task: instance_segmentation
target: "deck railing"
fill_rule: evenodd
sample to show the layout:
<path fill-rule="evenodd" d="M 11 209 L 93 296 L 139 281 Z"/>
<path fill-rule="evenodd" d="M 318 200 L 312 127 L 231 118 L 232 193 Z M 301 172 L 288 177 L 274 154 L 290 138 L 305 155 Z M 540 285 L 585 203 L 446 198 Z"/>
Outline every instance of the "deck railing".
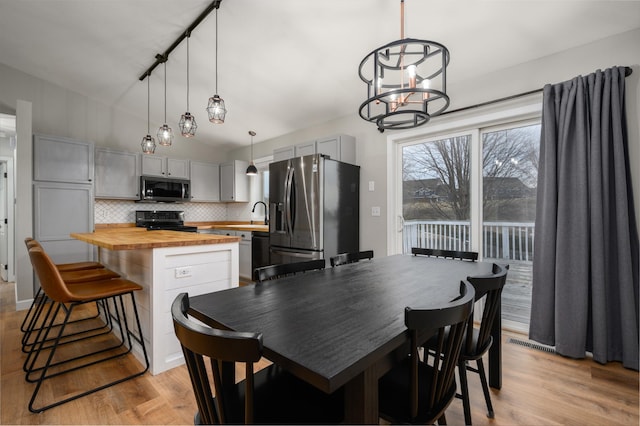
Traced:
<path fill-rule="evenodd" d="M 424 247 L 451 250 L 471 251 L 470 232 L 470 221 L 434 221 L 412 220 L 404 222 L 403 235 L 403 249 L 405 253 L 409 253 L 412 247 Z M 533 261 L 534 223 L 498 222 L 483 222 L 483 241 L 481 242 L 484 258 L 507 259 L 512 260 Z"/>

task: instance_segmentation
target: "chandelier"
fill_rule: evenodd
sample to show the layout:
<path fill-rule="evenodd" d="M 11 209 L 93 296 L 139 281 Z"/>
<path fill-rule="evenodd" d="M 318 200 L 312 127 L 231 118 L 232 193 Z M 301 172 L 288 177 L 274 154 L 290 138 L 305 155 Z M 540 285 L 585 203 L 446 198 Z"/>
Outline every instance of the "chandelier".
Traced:
<path fill-rule="evenodd" d="M 380 133 L 387 129 L 407 129 L 417 127 L 427 123 L 430 119 L 442 113 L 449 105 L 449 98 L 446 92 L 446 68 L 450 59 L 449 51 L 444 45 L 432 41 L 404 38 L 404 0 L 401 0 L 401 39 L 394 41 L 371 52 L 361 62 L 359 68 L 359 76 L 367 85 L 367 99 L 359 106 L 359 113 L 362 118 L 376 124 Z"/>

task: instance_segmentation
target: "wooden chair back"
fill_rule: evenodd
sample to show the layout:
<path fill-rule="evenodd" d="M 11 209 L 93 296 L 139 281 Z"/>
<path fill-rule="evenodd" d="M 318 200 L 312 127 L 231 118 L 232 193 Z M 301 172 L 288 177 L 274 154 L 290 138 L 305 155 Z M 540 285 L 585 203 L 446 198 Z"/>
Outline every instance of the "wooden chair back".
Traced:
<path fill-rule="evenodd" d="M 181 293 L 175 298 L 171 309 L 175 333 L 181 345 L 193 387 L 198 407 L 200 419 L 203 424 L 225 424 L 229 415 L 227 408 L 229 404 L 227 400 L 230 396 L 229 392 L 225 392 L 220 366 L 220 362 L 236 362 L 245 363 L 246 379 L 244 414 L 245 424 L 253 423 L 253 364 L 261 359 L 263 348 L 263 339 L 260 333 L 235 332 L 207 327 L 190 320 L 187 316 L 189 301 L 187 293 Z M 213 394 L 205 363 L 204 357 L 209 357 L 213 380 Z"/>
<path fill-rule="evenodd" d="M 312 270 L 324 269 L 326 263 L 324 259 L 315 260 L 291 263 L 272 265 L 262 267 L 254 269 L 254 281 L 259 283 L 264 281 L 278 278 Z"/>
<path fill-rule="evenodd" d="M 423 248 L 413 247 L 411 251 L 413 255 L 422 255 L 445 258 L 457 259 L 461 260 L 476 261 L 478 258 L 478 253 L 469 251 L 448 250 L 427 248 Z"/>
<path fill-rule="evenodd" d="M 373 250 L 368 250 L 352 253 L 342 253 L 337 255 L 330 258 L 330 263 L 332 267 L 357 262 L 361 260 L 367 259 L 368 260 L 373 258 L 374 254 Z"/>
<path fill-rule="evenodd" d="M 485 298 L 480 327 L 477 333 L 477 338 L 474 343 L 474 335 L 473 318 L 469 319 L 467 335 L 465 345 L 465 355 L 470 356 L 474 356 L 486 352 L 489 348 L 492 342 L 491 332 L 497 313 L 501 298 L 501 294 L 506 281 L 508 267 L 499 265 L 494 263 L 492 267 L 492 273 L 484 276 L 467 277 L 467 279 L 475 289 L 475 301 Z"/>
<path fill-rule="evenodd" d="M 468 320 L 472 316 L 475 291 L 469 283 L 461 281 L 460 286 L 460 295 L 446 306 L 433 309 L 421 309 L 406 307 L 405 312 L 405 323 L 410 332 L 411 338 L 411 351 L 412 363 L 411 370 L 410 405 L 412 418 L 417 417 L 419 404 L 418 391 L 420 378 L 418 372 L 419 355 L 418 350 L 421 342 L 418 336 L 423 340 L 428 336 L 437 336 L 437 344 L 434 348 L 435 356 L 429 401 L 426 405 L 434 420 L 438 419 L 455 396 L 455 371 L 458 361 Z"/>

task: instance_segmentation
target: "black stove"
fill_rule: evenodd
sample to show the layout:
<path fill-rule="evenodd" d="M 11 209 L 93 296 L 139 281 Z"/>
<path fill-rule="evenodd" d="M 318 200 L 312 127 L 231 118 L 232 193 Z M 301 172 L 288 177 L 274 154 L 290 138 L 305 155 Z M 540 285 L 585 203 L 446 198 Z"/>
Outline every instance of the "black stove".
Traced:
<path fill-rule="evenodd" d="M 150 211 L 146 210 L 139 210 L 135 212 L 136 218 L 136 227 L 145 227 L 148 231 L 157 230 L 170 230 L 186 232 L 197 232 L 197 227 L 184 225 L 184 211 L 160 211 L 154 210 Z"/>

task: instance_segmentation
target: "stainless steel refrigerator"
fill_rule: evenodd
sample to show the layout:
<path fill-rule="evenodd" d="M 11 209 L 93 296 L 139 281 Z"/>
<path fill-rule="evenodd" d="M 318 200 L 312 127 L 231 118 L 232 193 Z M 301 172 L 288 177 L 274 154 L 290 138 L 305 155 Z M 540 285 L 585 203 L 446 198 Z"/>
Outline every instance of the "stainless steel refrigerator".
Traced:
<path fill-rule="evenodd" d="M 359 248 L 359 166 L 333 160 L 319 154 L 315 154 L 272 163 L 269 168 L 269 213 L 270 264 L 291 263 L 315 259 L 327 259 L 337 254 L 347 252 L 357 252 Z"/>

